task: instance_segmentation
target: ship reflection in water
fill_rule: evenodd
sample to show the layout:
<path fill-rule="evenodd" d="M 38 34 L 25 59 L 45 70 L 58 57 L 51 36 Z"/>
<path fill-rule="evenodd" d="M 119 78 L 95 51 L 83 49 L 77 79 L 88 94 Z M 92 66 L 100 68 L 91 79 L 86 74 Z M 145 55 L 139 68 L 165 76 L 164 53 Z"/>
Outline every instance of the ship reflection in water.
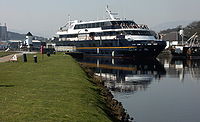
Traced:
<path fill-rule="evenodd" d="M 180 82 L 181 81 L 184 82 L 185 75 L 189 75 L 192 81 L 193 80 L 194 80 L 198 82 L 198 81 L 200 78 L 200 60 L 198 59 L 160 59 L 161 60 L 159 61 L 163 63 L 168 75 L 170 76 L 168 77 L 174 78 L 178 78 Z M 186 77 L 187 79 L 187 76 Z"/>
<path fill-rule="evenodd" d="M 103 58 L 87 57 L 83 57 L 85 58 L 80 61 L 80 63 L 86 66 L 91 68 L 95 73 L 95 75 L 100 76 L 105 83 L 105 86 L 113 92 L 134 92 L 140 90 L 145 90 L 151 82 L 154 78 L 155 79 L 159 80 L 162 76 L 166 74 L 164 67 L 158 60 L 154 59 L 149 59 L 148 61 L 138 60 L 127 58 Z"/>
<path fill-rule="evenodd" d="M 80 62 L 85 65 L 89 67 L 99 76 L 105 81 L 105 85 L 110 89 L 116 99 L 122 103 L 124 107 L 130 115 L 130 116 L 134 117 L 136 122 L 196 122 L 200 120 L 200 115 L 199 117 L 200 109 L 200 82 L 199 84 L 200 76 L 200 60 L 183 60 L 165 59 L 151 60 L 147 59 L 143 60 L 139 60 L 120 58 L 100 58 L 84 57 Z"/>

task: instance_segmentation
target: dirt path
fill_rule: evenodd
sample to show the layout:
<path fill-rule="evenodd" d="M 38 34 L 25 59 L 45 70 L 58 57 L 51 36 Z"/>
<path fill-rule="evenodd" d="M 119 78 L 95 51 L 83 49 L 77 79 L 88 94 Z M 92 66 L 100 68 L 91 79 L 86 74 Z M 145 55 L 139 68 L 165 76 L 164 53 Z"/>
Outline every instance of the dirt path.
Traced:
<path fill-rule="evenodd" d="M 13 55 L 14 55 L 16 54 L 12 54 L 7 56 L 1 57 L 0 58 L 0 63 L 7 62 L 10 60 Z M 20 53 L 16 53 L 17 57 L 19 57 L 23 55 L 24 53 L 29 54 L 34 54 L 38 52 L 22 52 Z"/>

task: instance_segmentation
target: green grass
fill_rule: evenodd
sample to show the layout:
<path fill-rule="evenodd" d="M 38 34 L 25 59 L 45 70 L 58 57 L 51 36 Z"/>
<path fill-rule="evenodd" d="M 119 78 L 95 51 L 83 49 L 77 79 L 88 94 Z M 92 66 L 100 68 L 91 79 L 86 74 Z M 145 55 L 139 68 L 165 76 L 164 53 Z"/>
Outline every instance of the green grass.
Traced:
<path fill-rule="evenodd" d="M 77 122 L 83 122 L 87 121 L 96 122 L 96 121 L 103 122 L 112 121 L 105 113 L 102 109 L 105 109 L 104 102 L 98 92 L 97 92 L 99 88 L 92 84 L 89 80 L 85 73 L 75 61 L 70 56 L 64 55 L 51 55 L 51 57 L 47 57 L 44 54 L 43 60 L 40 54 L 38 54 L 38 63 L 33 63 L 33 55 L 28 55 L 28 63 L 23 63 L 20 58 L 18 62 L 0 63 L 0 121 L 7 122 Z"/>
<path fill-rule="evenodd" d="M 12 54 L 16 53 L 14 52 L 1 52 L 0 50 L 0 57 L 2 57 Z"/>

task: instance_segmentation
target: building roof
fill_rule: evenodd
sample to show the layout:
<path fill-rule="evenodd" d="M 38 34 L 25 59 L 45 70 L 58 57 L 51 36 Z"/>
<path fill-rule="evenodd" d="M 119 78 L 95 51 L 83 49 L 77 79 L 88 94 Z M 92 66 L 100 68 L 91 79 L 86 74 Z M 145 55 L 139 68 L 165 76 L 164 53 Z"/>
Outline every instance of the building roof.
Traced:
<path fill-rule="evenodd" d="M 34 36 L 29 32 L 25 35 L 28 36 Z"/>
<path fill-rule="evenodd" d="M 22 42 L 22 40 L 8 40 L 9 43 L 17 43 Z"/>
<path fill-rule="evenodd" d="M 11 43 L 15 43 L 24 42 L 21 40 L 10 40 L 7 42 Z M 32 40 L 33 43 L 40 43 L 42 41 L 38 40 Z"/>
<path fill-rule="evenodd" d="M 164 36 L 162 38 L 163 40 L 168 41 L 177 41 L 181 38 L 178 36 L 180 36 L 178 32 L 169 32 L 171 33 L 164 34 Z"/>

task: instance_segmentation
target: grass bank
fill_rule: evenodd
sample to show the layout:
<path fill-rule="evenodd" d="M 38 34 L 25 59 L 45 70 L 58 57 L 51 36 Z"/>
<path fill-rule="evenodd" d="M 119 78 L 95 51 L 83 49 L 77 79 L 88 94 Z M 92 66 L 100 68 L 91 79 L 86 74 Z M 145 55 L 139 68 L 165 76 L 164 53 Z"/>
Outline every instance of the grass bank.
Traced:
<path fill-rule="evenodd" d="M 38 54 L 38 63 L 33 63 L 33 55 L 28 55 L 28 62 L 24 63 L 19 60 L 18 62 L 14 62 L 0 63 L 0 117 L 0 121 L 13 122 L 13 121 L 28 122 L 34 121 L 35 122 L 46 121 L 44 122 L 75 121 L 92 121 L 107 122 L 111 121 L 111 120 L 104 111 L 105 107 L 104 101 L 98 92 L 99 88 L 95 85 L 91 83 L 85 73 L 75 61 L 70 56 L 62 55 L 53 55 L 50 57 L 46 57 L 46 55 L 42 58 L 40 54 Z"/>

